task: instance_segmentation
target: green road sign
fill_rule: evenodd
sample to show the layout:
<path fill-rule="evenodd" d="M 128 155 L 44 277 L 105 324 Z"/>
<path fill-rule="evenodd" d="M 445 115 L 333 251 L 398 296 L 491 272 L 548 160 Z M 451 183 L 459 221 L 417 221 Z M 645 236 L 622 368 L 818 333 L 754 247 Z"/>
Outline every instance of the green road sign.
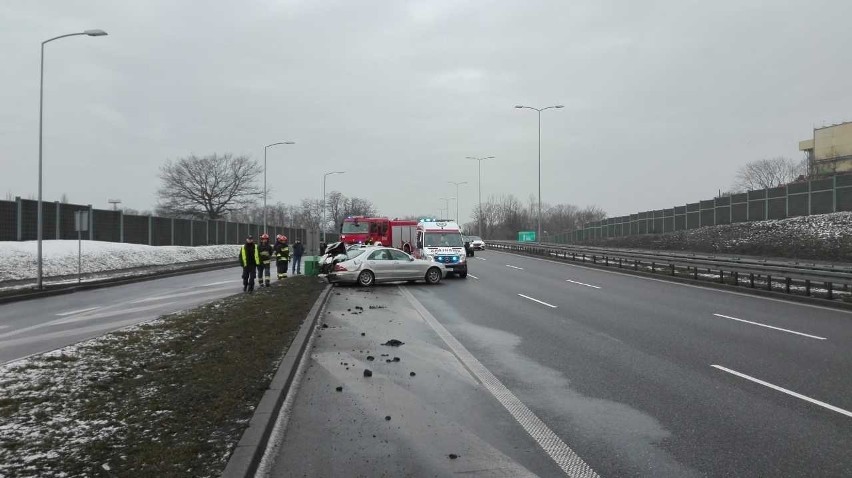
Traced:
<path fill-rule="evenodd" d="M 518 233 L 518 242 L 535 242 L 536 240 L 536 232 L 534 231 L 521 231 L 519 232 Z"/>

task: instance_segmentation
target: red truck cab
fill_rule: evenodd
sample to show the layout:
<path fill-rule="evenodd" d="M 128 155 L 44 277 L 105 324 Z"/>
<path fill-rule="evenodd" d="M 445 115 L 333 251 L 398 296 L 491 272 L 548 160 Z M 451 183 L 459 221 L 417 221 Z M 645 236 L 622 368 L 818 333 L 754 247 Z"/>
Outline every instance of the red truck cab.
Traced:
<path fill-rule="evenodd" d="M 340 232 L 340 240 L 346 244 L 369 243 L 374 244 L 378 242 L 385 246 L 395 247 L 404 250 L 408 247 L 409 252 L 416 233 L 417 221 L 410 220 L 390 219 L 386 217 L 374 217 L 352 216 L 344 219 Z"/>

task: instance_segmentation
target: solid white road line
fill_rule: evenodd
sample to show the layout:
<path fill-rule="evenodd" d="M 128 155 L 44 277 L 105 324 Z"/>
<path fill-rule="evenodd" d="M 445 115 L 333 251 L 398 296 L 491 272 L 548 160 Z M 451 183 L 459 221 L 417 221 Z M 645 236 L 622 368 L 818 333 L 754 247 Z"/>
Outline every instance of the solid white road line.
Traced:
<path fill-rule="evenodd" d="M 750 321 L 729 316 L 716 313 L 712 315 L 719 317 L 742 322 L 772 329 L 803 336 L 810 338 L 821 340 L 827 340 L 826 338 L 818 336 L 803 333 L 791 330 L 768 325 Z"/>
<path fill-rule="evenodd" d="M 597 289 L 599 289 L 602 287 L 575 281 L 568 279 L 566 279 L 566 282 L 568 282 L 580 285 Z"/>
<path fill-rule="evenodd" d="M 63 316 L 72 315 L 85 312 L 91 311 L 100 308 L 99 306 L 95 306 L 97 307 L 93 307 L 67 312 L 56 314 L 58 316 Z"/>
<path fill-rule="evenodd" d="M 435 331 L 449 347 L 453 353 L 483 384 L 488 391 L 497 399 L 525 430 L 568 476 L 579 478 L 595 478 L 599 475 L 519 399 L 506 387 L 474 356 L 405 288 L 399 287 L 400 292 L 404 295 L 421 316 Z"/>
<path fill-rule="evenodd" d="M 476 259 L 484 261 L 488 261 L 487 260 L 486 258 L 478 257 Z"/>
<path fill-rule="evenodd" d="M 474 279 L 478 280 L 480 279 L 476 276 L 472 274 L 468 273 L 468 276 Z"/>
<path fill-rule="evenodd" d="M 523 270 L 523 268 L 507 264 L 506 266 L 511 268 L 519 270 Z"/>
<path fill-rule="evenodd" d="M 740 377 L 765 386 L 781 392 L 809 402 L 847 416 L 852 418 L 852 412 L 840 408 L 806 396 L 750 376 L 721 366 L 713 364 L 712 367 Z"/>
<path fill-rule="evenodd" d="M 557 306 L 547 303 L 531 297 L 519 293 L 518 295 L 529 300 L 539 303 L 552 308 L 557 308 Z"/>

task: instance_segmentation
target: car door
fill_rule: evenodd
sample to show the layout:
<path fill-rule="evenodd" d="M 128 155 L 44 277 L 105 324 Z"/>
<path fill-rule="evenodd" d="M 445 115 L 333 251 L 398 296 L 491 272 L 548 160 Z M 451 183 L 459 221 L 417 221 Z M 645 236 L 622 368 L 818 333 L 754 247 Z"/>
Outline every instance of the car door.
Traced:
<path fill-rule="evenodd" d="M 422 278 L 422 275 L 419 270 L 421 266 L 416 262 L 411 260 L 411 256 L 399 250 L 388 250 L 393 260 L 395 271 L 395 278 L 399 280 L 406 280 Z"/>
<path fill-rule="evenodd" d="M 385 281 L 390 280 L 394 277 L 393 262 L 387 249 L 379 249 L 370 253 L 367 259 L 367 266 L 374 272 L 376 281 Z"/>

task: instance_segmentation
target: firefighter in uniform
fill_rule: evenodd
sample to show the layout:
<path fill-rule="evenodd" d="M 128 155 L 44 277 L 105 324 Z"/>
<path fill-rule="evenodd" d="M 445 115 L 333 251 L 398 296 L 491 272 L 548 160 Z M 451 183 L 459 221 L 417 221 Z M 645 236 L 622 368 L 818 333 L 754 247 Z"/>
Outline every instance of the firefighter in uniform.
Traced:
<path fill-rule="evenodd" d="M 242 276 L 244 288 L 244 292 L 253 292 L 254 287 L 254 283 L 257 267 L 260 262 L 257 248 L 253 241 L 253 237 L 249 235 L 246 239 L 245 244 L 241 247 L 239 259 L 243 269 Z"/>
<path fill-rule="evenodd" d="M 260 261 L 257 266 L 258 276 L 258 285 L 261 287 L 265 286 L 270 287 L 271 276 L 270 271 L 271 263 L 274 252 L 273 246 L 269 242 L 269 235 L 265 233 L 261 235 L 260 244 L 257 245 L 258 255 Z"/>
<path fill-rule="evenodd" d="M 286 236 L 279 234 L 276 239 L 276 243 L 274 249 L 275 255 L 277 259 L 276 262 L 277 276 L 278 280 L 286 279 L 290 256 L 290 249 L 287 241 L 288 241 Z"/>

